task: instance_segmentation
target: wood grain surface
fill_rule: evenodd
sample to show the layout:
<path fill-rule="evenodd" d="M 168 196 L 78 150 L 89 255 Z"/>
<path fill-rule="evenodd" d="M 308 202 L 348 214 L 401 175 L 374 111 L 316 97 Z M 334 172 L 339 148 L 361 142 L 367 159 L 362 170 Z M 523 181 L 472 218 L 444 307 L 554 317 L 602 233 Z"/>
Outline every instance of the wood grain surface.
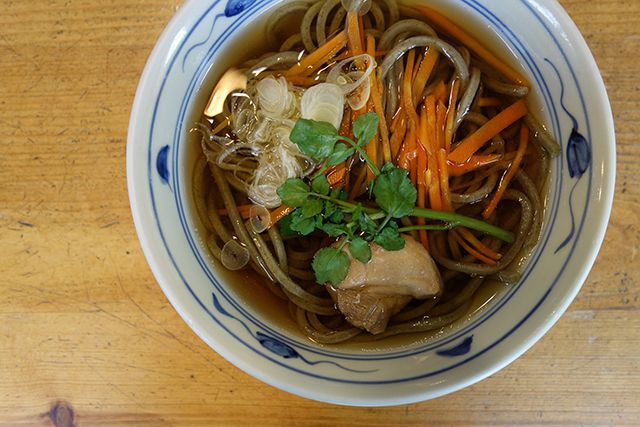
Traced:
<path fill-rule="evenodd" d="M 157 37 L 180 4 L 178 0 L 0 0 L 0 406 L 0 425 L 149 425 L 281 426 L 556 425 L 640 425 L 640 178 L 640 87 L 638 80 L 640 41 L 640 0 L 560 0 L 584 34 L 601 69 L 610 96 L 616 122 L 618 168 L 614 208 L 604 245 L 583 290 L 557 325 L 523 357 L 490 378 L 455 394 L 419 404 L 380 409 L 343 408 L 298 398 L 264 384 L 237 369 L 202 343 L 168 303 L 148 268 L 133 227 L 126 188 L 125 151 L 128 116 L 139 76 Z"/>

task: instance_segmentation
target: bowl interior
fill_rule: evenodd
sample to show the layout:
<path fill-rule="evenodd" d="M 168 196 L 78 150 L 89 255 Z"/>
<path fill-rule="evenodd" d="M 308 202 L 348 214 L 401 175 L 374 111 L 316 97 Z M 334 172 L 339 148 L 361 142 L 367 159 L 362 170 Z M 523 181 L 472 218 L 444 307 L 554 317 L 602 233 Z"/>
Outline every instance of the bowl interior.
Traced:
<path fill-rule="evenodd" d="M 493 296 L 466 319 L 435 333 L 364 345 L 320 346 L 303 337 L 281 306 L 262 303 L 269 296 L 247 275 L 230 287 L 230 275 L 216 265 L 205 246 L 192 195 L 192 171 L 199 151 L 198 136 L 189 132 L 207 100 L 214 83 L 227 68 L 260 52 L 260 35 L 268 12 L 282 2 L 262 0 L 241 2 L 188 2 L 168 27 L 149 60 L 134 103 L 127 156 L 132 209 L 145 254 L 165 293 L 189 325 L 220 354 L 251 374 L 281 388 L 315 399 L 350 404 L 394 404 L 420 400 L 449 392 L 487 376 L 522 353 L 553 324 L 577 292 L 592 263 L 604 233 L 611 202 L 614 167 L 611 116 L 601 79 L 583 39 L 563 10 L 554 1 L 521 2 L 502 9 L 489 0 L 435 1 L 429 4 L 465 23 L 465 28 L 497 51 L 501 57 L 523 70 L 533 84 L 532 107 L 568 152 L 553 162 L 542 237 L 516 285 L 487 289 Z M 567 149 L 574 144 L 580 134 L 581 152 L 589 152 L 589 162 L 577 162 Z M 374 384 L 382 388 L 376 391 L 365 386 Z M 592 145 L 590 141 L 604 141 L 608 144 Z M 247 51 L 237 46 L 255 46 Z"/>

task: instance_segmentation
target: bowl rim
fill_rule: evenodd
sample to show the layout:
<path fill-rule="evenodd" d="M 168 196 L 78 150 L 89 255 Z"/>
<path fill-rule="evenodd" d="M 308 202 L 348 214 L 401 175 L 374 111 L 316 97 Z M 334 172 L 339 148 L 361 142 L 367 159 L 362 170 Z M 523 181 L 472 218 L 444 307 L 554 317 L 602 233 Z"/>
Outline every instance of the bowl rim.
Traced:
<path fill-rule="evenodd" d="M 152 52 L 142 74 L 131 112 L 127 146 L 127 175 L 130 203 L 136 228 L 142 248 L 153 273 L 168 299 L 181 316 L 198 335 L 217 352 L 243 370 L 267 383 L 305 397 L 334 403 L 367 406 L 393 405 L 414 402 L 443 395 L 470 385 L 496 372 L 516 359 L 536 342 L 553 326 L 575 297 L 587 276 L 592 266 L 604 237 L 612 205 L 615 180 L 615 136 L 610 106 L 603 82 L 594 59 L 578 29 L 556 0 L 536 0 L 554 10 L 554 14 L 562 23 L 563 28 L 574 37 L 577 51 L 584 55 L 598 84 L 595 89 L 606 117 L 601 123 L 609 137 L 605 161 L 608 167 L 601 175 L 603 195 L 597 216 L 603 219 L 593 234 L 593 244 L 586 258 L 579 276 L 574 279 L 570 291 L 566 293 L 551 316 L 544 322 L 538 325 L 525 342 L 516 345 L 492 365 L 462 381 L 444 387 L 435 393 L 428 391 L 385 399 L 360 401 L 355 398 L 352 402 L 336 401 L 326 396 L 321 396 L 302 387 L 283 383 L 280 379 L 271 377 L 259 368 L 252 367 L 226 347 L 227 343 L 209 335 L 192 320 L 189 312 L 193 305 L 182 302 L 173 288 L 164 265 L 154 246 L 160 243 L 145 222 L 144 208 L 145 198 L 139 186 L 143 184 L 136 176 L 136 165 L 133 160 L 138 154 L 139 148 L 134 141 L 136 135 L 140 133 L 139 124 L 145 121 L 136 119 L 145 114 L 143 94 L 153 85 L 153 70 L 161 65 L 162 57 L 167 55 L 165 46 L 173 40 L 177 29 L 188 15 L 190 8 L 197 0 L 190 0 L 182 6 L 161 35 Z"/>

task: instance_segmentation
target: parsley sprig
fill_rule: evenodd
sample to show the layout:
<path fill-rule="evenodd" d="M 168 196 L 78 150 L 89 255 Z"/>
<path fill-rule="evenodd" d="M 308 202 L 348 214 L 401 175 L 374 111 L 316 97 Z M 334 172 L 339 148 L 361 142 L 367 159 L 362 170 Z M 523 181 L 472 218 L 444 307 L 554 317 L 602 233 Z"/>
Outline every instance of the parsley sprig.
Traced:
<path fill-rule="evenodd" d="M 358 261 L 366 263 L 371 259 L 371 242 L 375 242 L 386 250 L 394 251 L 403 249 L 406 243 L 400 233 L 416 230 L 444 230 L 462 226 L 482 232 L 508 242 L 513 242 L 513 236 L 510 232 L 476 219 L 457 214 L 416 207 L 417 192 L 407 175 L 407 171 L 388 163 L 380 169 L 372 162 L 363 149 L 375 136 L 378 126 L 378 116 L 374 113 L 367 113 L 360 116 L 353 124 L 353 131 L 356 141 L 339 134 L 336 128 L 329 123 L 303 119 L 298 120 L 290 135 L 291 141 L 297 145 L 303 153 L 323 163 L 324 167 L 314 176 L 310 184 L 300 179 L 293 178 L 286 181 L 278 190 L 278 194 L 284 204 L 297 209 L 280 221 L 280 229 L 284 237 L 295 235 L 308 235 L 319 229 L 331 237 L 342 238 L 340 246 L 323 248 L 315 255 L 312 265 L 318 283 L 339 284 L 347 275 L 351 259 L 345 249 Z M 357 152 L 367 164 L 376 177 L 371 184 L 373 200 L 377 208 L 348 201 L 346 192 L 339 188 L 331 188 L 324 173 L 328 167 L 336 165 L 346 160 Z M 401 228 L 396 221 L 405 216 L 423 217 L 441 223 Z"/>

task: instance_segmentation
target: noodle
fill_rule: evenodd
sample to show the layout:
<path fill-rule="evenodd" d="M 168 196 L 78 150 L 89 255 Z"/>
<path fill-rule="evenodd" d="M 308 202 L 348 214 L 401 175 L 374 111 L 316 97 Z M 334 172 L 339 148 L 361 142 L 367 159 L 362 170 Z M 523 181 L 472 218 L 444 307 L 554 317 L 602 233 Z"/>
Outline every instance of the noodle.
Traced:
<path fill-rule="evenodd" d="M 426 334 L 465 319 L 473 312 L 475 301 L 492 282 L 514 283 L 538 241 L 544 214 L 544 193 L 553 158 L 561 148 L 532 114 L 510 116 L 503 111 L 519 98 L 526 99 L 531 88 L 511 83 L 502 73 L 477 56 L 472 49 L 438 33 L 418 10 L 397 4 L 395 0 L 372 0 L 369 10 L 346 10 L 343 6 L 360 8 L 365 2 L 324 0 L 315 2 L 291 1 L 275 10 L 266 23 L 267 38 L 273 48 L 237 67 L 247 78 L 246 88 L 228 93 L 221 115 L 198 122 L 193 129 L 202 133 L 202 153 L 194 164 L 192 186 L 195 210 L 201 220 L 205 246 L 217 261 L 225 259 L 227 242 L 241 251 L 241 259 L 262 276 L 259 280 L 273 295 L 288 302 L 288 313 L 309 340 L 324 344 L 373 341 L 403 334 Z M 318 258 L 322 251 L 347 254 L 352 265 L 365 259 L 368 250 L 351 248 L 359 238 L 370 252 L 389 223 L 407 243 L 411 241 L 435 261 L 433 269 L 442 282 L 440 290 L 418 295 L 377 293 L 374 282 L 346 292 L 339 282 L 319 281 Z M 305 114 L 316 114 L 334 121 L 346 150 L 348 139 L 361 139 L 356 123 L 365 114 L 384 116 L 386 124 L 375 129 L 360 151 L 353 150 L 330 165 L 294 144 L 293 131 Z M 418 196 L 413 213 L 393 217 L 380 210 L 376 169 L 382 169 L 390 153 L 394 168 L 402 168 Z M 315 204 L 279 206 L 281 188 L 291 180 L 321 196 Z M 283 23 L 299 16 L 302 20 L 295 32 L 280 32 Z M 469 154 L 454 162 L 448 156 L 469 141 L 479 145 L 463 147 Z M 270 195 L 269 204 L 256 202 L 255 188 Z M 386 316 L 381 328 L 375 329 L 367 323 L 374 316 Z M 316 187 L 316 179 L 325 176 L 328 188 Z M 469 218 L 465 223 L 447 220 L 448 216 Z M 347 292 L 355 292 L 356 302 L 351 308 Z M 320 90 L 307 90 L 319 84 L 330 85 Z M 336 107 L 332 93 L 344 100 Z M 364 307 L 363 321 L 354 314 Z M 335 265 L 326 273 L 335 275 Z M 303 96 L 306 110 L 301 110 Z"/>

